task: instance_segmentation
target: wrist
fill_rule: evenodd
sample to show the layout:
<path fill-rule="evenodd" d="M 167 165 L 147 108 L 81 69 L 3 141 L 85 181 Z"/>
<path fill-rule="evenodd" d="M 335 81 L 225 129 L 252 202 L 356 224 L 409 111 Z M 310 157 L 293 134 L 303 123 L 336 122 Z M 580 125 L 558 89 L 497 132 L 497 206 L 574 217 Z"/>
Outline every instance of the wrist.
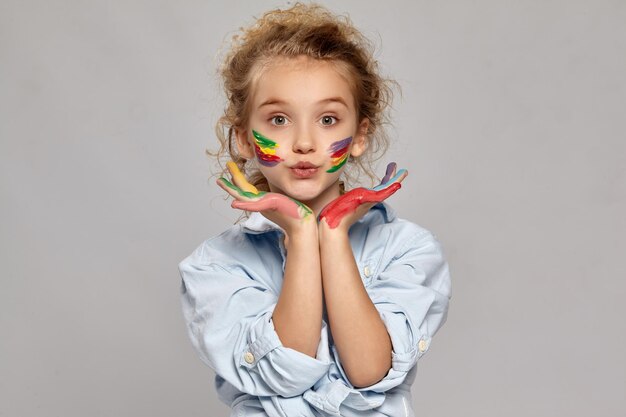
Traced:
<path fill-rule="evenodd" d="M 285 246 L 288 248 L 294 245 L 306 245 L 314 242 L 316 246 L 318 243 L 318 227 L 317 222 L 312 219 L 304 220 L 296 227 L 290 228 L 289 230 L 285 230 Z"/>
<path fill-rule="evenodd" d="M 318 228 L 320 244 L 335 242 L 342 242 L 349 241 L 348 228 L 344 227 L 340 225 L 334 228 L 331 228 L 324 219 L 318 224 Z"/>

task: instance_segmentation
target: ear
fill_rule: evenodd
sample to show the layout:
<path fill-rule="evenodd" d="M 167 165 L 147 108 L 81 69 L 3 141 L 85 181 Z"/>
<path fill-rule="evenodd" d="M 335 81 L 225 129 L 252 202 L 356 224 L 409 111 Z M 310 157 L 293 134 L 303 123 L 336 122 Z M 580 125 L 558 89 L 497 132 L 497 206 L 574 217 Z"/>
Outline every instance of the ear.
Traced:
<path fill-rule="evenodd" d="M 363 118 L 360 123 L 356 134 L 353 139 L 352 143 L 351 156 L 358 157 L 363 154 L 367 147 L 368 146 L 367 133 L 369 126 L 369 119 Z"/>
<path fill-rule="evenodd" d="M 244 158 L 249 159 L 253 159 L 254 155 L 254 149 L 252 143 L 249 141 L 247 129 L 243 128 L 234 128 L 236 143 L 239 154 Z"/>

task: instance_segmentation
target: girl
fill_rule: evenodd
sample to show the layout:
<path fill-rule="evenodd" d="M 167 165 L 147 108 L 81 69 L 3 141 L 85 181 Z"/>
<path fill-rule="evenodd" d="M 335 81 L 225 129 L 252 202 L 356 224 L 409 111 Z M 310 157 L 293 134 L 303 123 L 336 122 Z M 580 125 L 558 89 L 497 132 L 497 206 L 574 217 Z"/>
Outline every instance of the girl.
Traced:
<path fill-rule="evenodd" d="M 222 71 L 228 105 L 216 129 L 222 145 L 218 157 L 228 155 L 230 179 L 222 177 L 216 182 L 234 198 L 231 207 L 251 212 L 247 220 L 204 242 L 180 264 L 183 310 L 191 340 L 203 361 L 216 372 L 215 383 L 219 398 L 233 409 L 231 416 L 413 416 L 410 388 L 415 378 L 416 362 L 430 347 L 431 338 L 446 320 L 450 290 L 450 277 L 440 244 L 433 234 L 419 225 L 398 218 L 384 200 L 399 189 L 408 172 L 390 163 L 379 185 L 371 188 L 358 187 L 344 193 L 342 177 L 349 181 L 348 167 L 370 174 L 373 151 L 386 148 L 382 125 L 390 95 L 386 82 L 379 75 L 369 45 L 348 19 L 335 16 L 321 6 L 296 4 L 291 9 L 270 11 L 235 39 Z"/>

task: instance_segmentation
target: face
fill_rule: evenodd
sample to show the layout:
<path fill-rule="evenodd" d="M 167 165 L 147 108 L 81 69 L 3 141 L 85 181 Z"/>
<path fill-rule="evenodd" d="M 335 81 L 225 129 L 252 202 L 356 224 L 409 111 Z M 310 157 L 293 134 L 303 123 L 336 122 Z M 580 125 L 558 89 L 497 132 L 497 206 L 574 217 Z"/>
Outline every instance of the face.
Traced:
<path fill-rule="evenodd" d="M 304 57 L 278 59 L 264 70 L 257 81 L 251 101 L 251 113 L 247 128 L 237 130 L 237 145 L 242 156 L 249 159 L 256 158 L 260 169 L 268 181 L 271 191 L 285 194 L 314 208 L 324 205 L 339 195 L 339 177 L 350 154 L 358 158 L 366 148 L 367 119 L 358 121 L 352 91 L 347 81 L 331 63 Z"/>

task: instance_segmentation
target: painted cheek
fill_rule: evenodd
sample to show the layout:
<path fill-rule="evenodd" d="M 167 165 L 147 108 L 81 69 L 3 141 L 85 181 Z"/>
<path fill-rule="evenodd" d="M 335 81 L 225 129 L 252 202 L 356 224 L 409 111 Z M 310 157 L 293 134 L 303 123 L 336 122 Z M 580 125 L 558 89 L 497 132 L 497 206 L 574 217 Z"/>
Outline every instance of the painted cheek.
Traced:
<path fill-rule="evenodd" d="M 272 167 L 276 165 L 280 162 L 285 161 L 276 154 L 276 150 L 279 146 L 277 143 L 266 137 L 254 130 L 252 130 L 254 138 L 255 143 L 254 144 L 255 152 L 259 163 L 267 167 Z"/>
<path fill-rule="evenodd" d="M 334 142 L 329 146 L 328 151 L 330 155 L 331 161 L 331 168 L 325 172 L 332 173 L 338 170 L 346 163 L 349 156 L 349 147 L 352 141 L 352 137 L 349 137 L 342 140 Z"/>

